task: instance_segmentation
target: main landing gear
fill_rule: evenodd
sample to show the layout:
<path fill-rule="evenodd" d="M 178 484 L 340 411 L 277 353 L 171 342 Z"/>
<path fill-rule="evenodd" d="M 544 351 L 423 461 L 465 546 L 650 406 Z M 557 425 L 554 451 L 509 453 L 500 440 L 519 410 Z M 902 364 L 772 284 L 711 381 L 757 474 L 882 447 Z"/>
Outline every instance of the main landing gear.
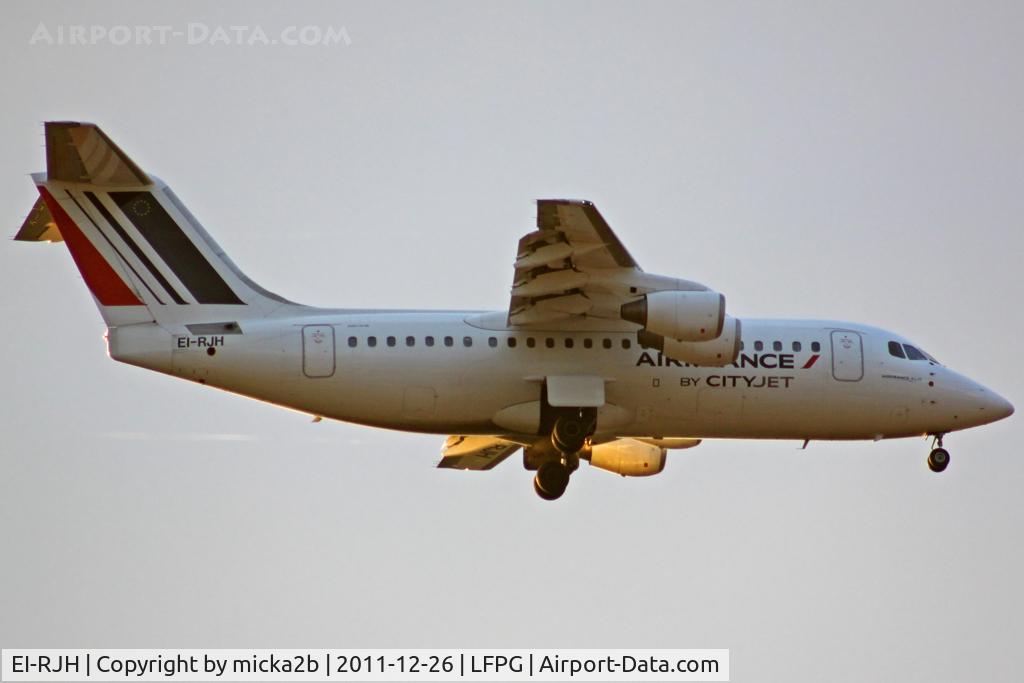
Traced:
<path fill-rule="evenodd" d="M 564 494 L 572 473 L 579 467 L 579 453 L 585 448 L 587 439 L 593 432 L 596 420 L 596 412 L 592 409 L 568 409 L 559 413 L 551 426 L 551 447 L 549 453 L 539 465 L 534 479 L 534 490 L 543 500 L 556 500 Z"/>
<path fill-rule="evenodd" d="M 931 451 L 927 459 L 928 466 L 932 472 L 940 473 L 946 469 L 950 461 L 950 455 L 948 451 L 942 447 L 942 434 L 937 434 L 935 437 L 934 447 Z"/>
<path fill-rule="evenodd" d="M 571 471 L 567 465 L 561 461 L 549 460 L 541 465 L 538 469 L 534 479 L 534 490 L 543 500 L 557 500 L 565 491 L 570 479 Z"/>
<path fill-rule="evenodd" d="M 564 454 L 574 454 L 582 449 L 589 431 L 589 427 L 580 411 L 576 411 L 562 415 L 557 418 L 552 429 L 551 437 L 552 445 L 560 452 Z"/>

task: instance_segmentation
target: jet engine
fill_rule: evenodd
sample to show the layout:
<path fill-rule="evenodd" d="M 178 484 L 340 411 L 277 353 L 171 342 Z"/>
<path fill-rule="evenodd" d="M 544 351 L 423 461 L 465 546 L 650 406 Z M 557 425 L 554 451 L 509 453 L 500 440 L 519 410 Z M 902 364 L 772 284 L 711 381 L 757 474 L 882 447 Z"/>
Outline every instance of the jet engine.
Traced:
<path fill-rule="evenodd" d="M 725 316 L 725 295 L 711 291 L 657 291 L 646 294 L 643 298 L 621 305 L 620 314 L 623 319 L 641 326 L 651 333 L 671 339 L 687 342 L 697 342 L 715 339 L 722 333 Z"/>
<path fill-rule="evenodd" d="M 725 366 L 735 361 L 740 351 L 741 335 L 741 325 L 739 320 L 726 315 L 721 333 L 716 339 L 700 342 L 685 342 L 655 334 L 647 330 L 639 330 L 638 341 L 641 346 L 658 350 L 665 356 L 674 360 L 700 366 L 717 367 Z"/>
<path fill-rule="evenodd" d="M 594 446 L 583 454 L 584 459 L 588 459 L 592 466 L 624 476 L 648 476 L 657 474 L 663 471 L 666 460 L 666 448 L 628 438 L 624 438 Z"/>

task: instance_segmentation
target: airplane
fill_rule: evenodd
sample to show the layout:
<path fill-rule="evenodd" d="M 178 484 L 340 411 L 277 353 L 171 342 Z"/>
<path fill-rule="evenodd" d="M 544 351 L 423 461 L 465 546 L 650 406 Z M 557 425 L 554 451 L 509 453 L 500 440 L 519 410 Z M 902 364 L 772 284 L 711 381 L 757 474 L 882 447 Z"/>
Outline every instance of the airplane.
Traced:
<path fill-rule="evenodd" d="M 106 343 L 111 359 L 325 418 L 397 430 L 446 435 L 438 468 L 489 470 L 519 451 L 541 499 L 560 498 L 581 462 L 623 476 L 650 476 L 663 472 L 669 450 L 695 447 L 705 439 L 775 439 L 814 440 L 874 440 L 918 436 L 934 440 L 926 462 L 932 471 L 943 472 L 951 460 L 943 436 L 1011 416 L 1015 408 L 995 392 L 945 366 L 905 337 L 876 327 L 840 321 L 737 318 L 727 313 L 725 296 L 701 283 L 643 272 L 592 202 L 551 198 L 537 201 L 537 228 L 519 240 L 508 308 L 500 311 L 329 309 L 296 304 L 255 284 L 230 259 L 165 183 L 144 171 L 93 123 L 45 122 L 46 172 L 31 175 L 40 195 L 15 240 L 65 243 L 107 324 Z"/>

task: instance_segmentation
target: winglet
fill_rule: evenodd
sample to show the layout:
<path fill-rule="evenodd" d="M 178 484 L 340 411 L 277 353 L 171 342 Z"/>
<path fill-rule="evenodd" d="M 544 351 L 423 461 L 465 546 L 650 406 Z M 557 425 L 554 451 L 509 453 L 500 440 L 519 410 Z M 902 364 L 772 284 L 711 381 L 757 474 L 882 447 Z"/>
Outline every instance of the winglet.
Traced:
<path fill-rule="evenodd" d="M 99 186 L 140 187 L 152 185 L 152 180 L 113 142 L 94 123 L 64 122 L 45 122 L 45 132 L 48 180 L 86 183 Z"/>

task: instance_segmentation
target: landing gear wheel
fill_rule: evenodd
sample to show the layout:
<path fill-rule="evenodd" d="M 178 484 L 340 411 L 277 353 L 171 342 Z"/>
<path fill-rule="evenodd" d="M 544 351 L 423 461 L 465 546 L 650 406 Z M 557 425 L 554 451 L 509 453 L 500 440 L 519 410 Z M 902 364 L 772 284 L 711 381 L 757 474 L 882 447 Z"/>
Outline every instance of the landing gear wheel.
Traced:
<path fill-rule="evenodd" d="M 566 489 L 570 478 L 570 470 L 560 462 L 554 461 L 549 461 L 540 466 L 534 478 L 534 487 L 537 494 L 545 500 L 555 500 L 562 496 Z"/>
<path fill-rule="evenodd" d="M 937 447 L 930 452 L 927 460 L 928 466 L 932 471 L 937 473 L 942 472 L 947 468 L 950 458 L 948 451 L 941 447 Z"/>
<path fill-rule="evenodd" d="M 564 415 L 556 420 L 552 430 L 551 440 L 556 449 L 565 454 L 575 454 L 583 448 L 587 434 L 587 427 L 582 419 L 575 415 Z"/>
<path fill-rule="evenodd" d="M 551 494 L 542 489 L 535 476 L 533 483 L 534 489 L 538 496 L 544 500 L 551 501 L 558 499 L 562 493 L 556 494 Z"/>

